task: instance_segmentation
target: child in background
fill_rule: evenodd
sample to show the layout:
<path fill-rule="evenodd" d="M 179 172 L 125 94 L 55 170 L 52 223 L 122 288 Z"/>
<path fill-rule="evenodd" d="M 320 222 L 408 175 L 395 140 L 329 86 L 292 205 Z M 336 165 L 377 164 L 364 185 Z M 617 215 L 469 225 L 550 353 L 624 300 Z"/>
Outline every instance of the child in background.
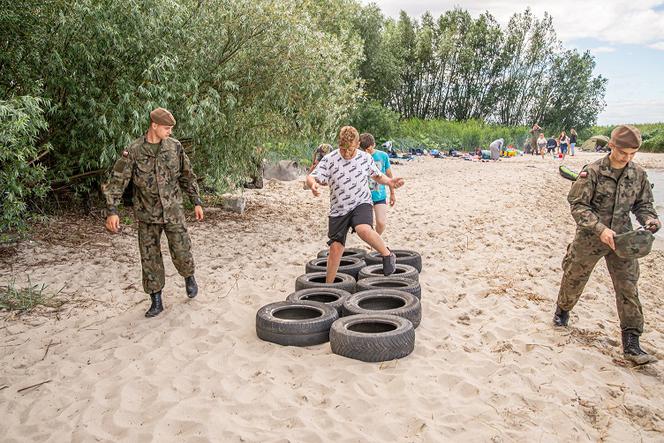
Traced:
<path fill-rule="evenodd" d="M 387 216 L 387 197 L 386 186 L 378 183 L 370 178 L 369 183 L 371 190 L 375 220 L 375 230 L 380 236 L 384 231 L 386 226 Z M 372 134 L 366 133 L 360 134 L 360 149 L 371 155 L 380 172 L 390 178 L 393 178 L 389 157 L 386 153 L 375 149 L 375 140 Z M 394 206 L 396 199 L 394 187 L 390 186 L 390 206 Z"/>

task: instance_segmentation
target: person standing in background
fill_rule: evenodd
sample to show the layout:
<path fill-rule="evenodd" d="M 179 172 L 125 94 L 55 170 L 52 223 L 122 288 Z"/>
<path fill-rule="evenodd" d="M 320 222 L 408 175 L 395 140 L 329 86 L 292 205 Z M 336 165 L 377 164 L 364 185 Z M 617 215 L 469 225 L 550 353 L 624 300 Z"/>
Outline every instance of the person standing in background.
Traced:
<path fill-rule="evenodd" d="M 561 158 L 564 162 L 564 160 L 568 152 L 568 149 L 570 140 L 567 136 L 565 132 L 566 131 L 562 131 L 558 140 L 558 143 L 560 151 Z"/>
<path fill-rule="evenodd" d="M 570 133 L 570 138 L 569 136 L 570 142 L 570 154 L 571 156 L 575 156 L 575 147 L 577 140 L 577 133 L 575 129 L 576 128 L 571 128 Z"/>
<path fill-rule="evenodd" d="M 385 231 L 387 219 L 387 197 L 386 186 L 376 182 L 370 178 L 369 183 L 371 190 L 375 220 L 375 230 L 380 236 Z M 375 149 L 375 140 L 372 134 L 366 133 L 360 134 L 360 149 L 371 155 L 376 165 L 380 172 L 390 178 L 393 178 L 389 157 L 386 153 Z M 393 186 L 389 186 L 390 194 L 389 205 L 393 207 L 396 201 L 395 190 Z"/>
<path fill-rule="evenodd" d="M 543 133 L 540 133 L 538 138 L 537 141 L 537 150 L 538 150 L 537 154 L 541 155 L 543 159 L 547 149 L 547 140 L 544 135 Z"/>

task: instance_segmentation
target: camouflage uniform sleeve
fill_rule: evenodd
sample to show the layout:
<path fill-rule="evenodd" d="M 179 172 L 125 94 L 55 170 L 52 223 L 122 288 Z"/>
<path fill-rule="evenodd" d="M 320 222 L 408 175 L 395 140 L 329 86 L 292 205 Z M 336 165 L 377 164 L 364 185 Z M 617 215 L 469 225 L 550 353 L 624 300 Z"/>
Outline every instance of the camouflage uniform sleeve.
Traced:
<path fill-rule="evenodd" d="M 180 153 L 180 175 L 178 179 L 181 189 L 187 194 L 194 205 L 202 205 L 202 201 L 200 197 L 198 184 L 197 183 L 197 178 L 193 171 L 190 160 L 181 146 L 179 147 Z"/>
<path fill-rule="evenodd" d="M 644 173 L 641 188 L 638 194 L 637 194 L 635 202 L 631 209 L 640 224 L 643 225 L 650 219 L 658 219 L 658 215 L 654 208 L 654 199 L 652 191 L 652 187 L 645 172 Z"/>
<path fill-rule="evenodd" d="M 128 150 L 124 150 L 122 154 L 115 164 L 112 170 L 111 176 L 108 181 L 102 185 L 102 192 L 106 201 L 107 216 L 113 214 L 117 214 L 117 207 L 123 194 L 125 189 L 132 178 L 132 161 Z"/>
<path fill-rule="evenodd" d="M 598 236 L 607 227 L 599 221 L 599 217 L 594 211 L 591 205 L 591 202 L 594 195 L 597 182 L 597 178 L 596 173 L 586 167 L 584 167 L 576 181 L 573 184 L 567 198 L 571 208 L 571 214 L 579 227 L 594 231 Z"/>

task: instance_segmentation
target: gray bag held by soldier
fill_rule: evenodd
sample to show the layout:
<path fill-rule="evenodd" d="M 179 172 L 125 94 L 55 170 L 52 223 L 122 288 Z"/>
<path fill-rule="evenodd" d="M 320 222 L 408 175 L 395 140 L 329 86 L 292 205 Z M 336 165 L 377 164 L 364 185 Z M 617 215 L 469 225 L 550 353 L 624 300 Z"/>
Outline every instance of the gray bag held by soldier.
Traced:
<path fill-rule="evenodd" d="M 620 257 L 626 259 L 634 259 L 641 258 L 647 255 L 651 252 L 654 240 L 654 236 L 651 232 L 644 229 L 639 229 L 614 236 L 615 248 L 616 246 L 615 253 Z"/>

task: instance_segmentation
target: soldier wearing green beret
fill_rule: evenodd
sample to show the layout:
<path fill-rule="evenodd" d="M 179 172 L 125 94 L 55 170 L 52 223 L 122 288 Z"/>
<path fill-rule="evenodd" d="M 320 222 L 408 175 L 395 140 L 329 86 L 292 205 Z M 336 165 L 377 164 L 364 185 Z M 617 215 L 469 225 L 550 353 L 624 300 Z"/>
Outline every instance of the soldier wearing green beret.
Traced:
<path fill-rule="evenodd" d="M 110 179 L 101 187 L 107 203 L 106 228 L 112 233 L 119 232 L 119 218 L 117 214 L 117 206 L 128 183 L 133 182 L 135 216 L 138 221 L 138 235 L 144 290 L 151 296 L 151 306 L 144 316 L 153 318 L 163 310 L 162 291 L 165 284 L 165 275 L 161 249 L 161 234 L 165 231 L 172 260 L 180 275 L 184 277 L 187 296 L 192 298 L 197 295 L 198 289 L 194 274 L 194 263 L 191 251 L 191 243 L 186 229 L 182 198 L 184 192 L 195 206 L 195 218 L 201 222 L 204 216 L 196 178 L 188 158 L 180 142 L 170 136 L 176 121 L 170 112 L 162 108 L 157 108 L 150 113 L 150 125 L 146 134 L 130 143 L 115 164 Z"/>
<path fill-rule="evenodd" d="M 554 326 L 567 326 L 570 312 L 579 299 L 594 267 L 600 258 L 604 257 L 614 286 L 622 336 L 624 357 L 638 364 L 644 364 L 656 361 L 655 357 L 640 349 L 639 338 L 643 331 L 643 314 L 638 292 L 639 265 L 636 258 L 616 253 L 615 236 L 632 230 L 630 211 L 634 213 L 639 223 L 654 234 L 662 226 L 653 205 L 652 189 L 644 169 L 631 161 L 641 145 L 641 134 L 637 128 L 623 124 L 613 129 L 609 143 L 610 154 L 584 167 L 570 190 L 568 197 L 572 215 L 577 224 L 576 236 L 568 247 L 562 265 L 564 271 L 554 316 Z"/>

